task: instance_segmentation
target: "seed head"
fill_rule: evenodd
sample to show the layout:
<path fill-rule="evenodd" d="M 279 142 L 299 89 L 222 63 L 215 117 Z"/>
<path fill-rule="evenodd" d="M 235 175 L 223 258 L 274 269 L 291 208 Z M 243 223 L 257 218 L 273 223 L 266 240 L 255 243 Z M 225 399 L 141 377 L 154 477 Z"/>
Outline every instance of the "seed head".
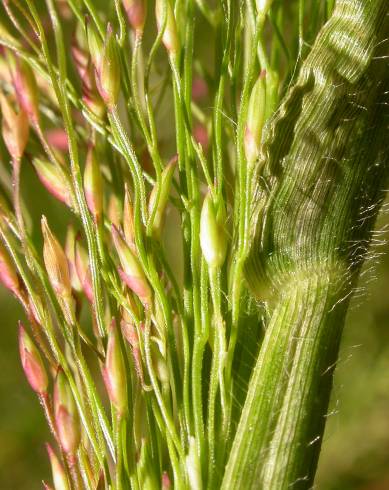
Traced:
<path fill-rule="evenodd" d="M 134 253 L 126 243 L 121 234 L 116 227 L 112 224 L 112 234 L 113 240 L 122 268 L 120 272 L 121 277 L 127 285 L 139 298 L 145 306 L 150 306 L 151 302 L 152 293 L 149 285 L 141 265 L 138 259 Z"/>
<path fill-rule="evenodd" d="M 123 356 L 121 349 L 118 330 L 113 319 L 109 330 L 106 357 L 103 373 L 104 380 L 109 397 L 111 402 L 115 407 L 118 412 L 119 416 L 123 416 L 126 412 L 128 407 L 127 390 L 127 384 L 126 371 Z"/>
<path fill-rule="evenodd" d="M 158 30 L 159 31 L 164 28 L 163 33 L 162 40 L 170 56 L 175 56 L 179 53 L 180 46 L 176 22 L 174 15 L 173 9 L 171 5 L 170 0 L 156 0 L 156 18 Z M 166 15 L 166 21 L 164 21 Z"/>
<path fill-rule="evenodd" d="M 60 304 L 66 319 L 70 324 L 74 324 L 74 316 L 75 304 L 72 295 L 69 268 L 68 262 L 66 256 L 62 247 L 50 229 L 46 219 L 43 215 L 41 222 L 44 241 L 43 254 L 44 261 L 47 273 L 51 284 L 58 297 Z"/>
<path fill-rule="evenodd" d="M 72 203 L 70 192 L 69 185 L 58 167 L 51 163 L 50 161 L 39 158 L 34 158 L 32 162 L 39 179 L 49 193 L 68 206 L 71 207 Z"/>
<path fill-rule="evenodd" d="M 147 9 L 145 0 L 122 0 L 122 3 L 127 15 L 128 20 L 131 26 L 139 37 L 143 32 L 144 26 L 146 18 L 146 13 Z"/>
<path fill-rule="evenodd" d="M 40 353 L 24 328 L 21 322 L 19 322 L 19 349 L 22 366 L 28 381 L 32 389 L 39 394 L 43 394 L 47 392 L 48 382 L 48 377 Z"/>
<path fill-rule="evenodd" d="M 100 219 L 103 207 L 103 182 L 100 167 L 97 161 L 95 148 L 91 145 L 88 150 L 84 173 L 84 191 L 88 207 L 96 222 Z"/>
<path fill-rule="evenodd" d="M 96 69 L 96 81 L 97 87 L 102 98 L 108 107 L 111 108 L 117 104 L 120 88 L 120 63 L 117 43 L 110 24 L 107 27 L 107 32 L 99 65 Z"/>
<path fill-rule="evenodd" d="M 20 287 L 21 287 L 18 274 L 17 273 L 14 265 L 10 258 L 8 253 L 0 241 L 0 281 L 3 285 L 17 296 L 21 295 L 20 294 Z"/>
<path fill-rule="evenodd" d="M 249 165 L 253 164 L 259 155 L 262 132 L 265 121 L 266 99 L 266 71 L 262 70 L 261 73 L 252 90 L 249 101 L 247 117 L 244 140 L 244 145 L 246 160 Z"/>
<path fill-rule="evenodd" d="M 172 487 L 171 481 L 166 471 L 162 473 L 162 479 L 161 486 L 162 490 L 170 490 Z"/>
<path fill-rule="evenodd" d="M 103 53 L 103 43 L 99 34 L 90 21 L 89 16 L 86 19 L 86 28 L 88 49 L 94 66 L 97 73 L 100 69 Z"/>
<path fill-rule="evenodd" d="M 227 249 L 227 240 L 224 227 L 225 215 L 224 205 L 221 202 L 216 208 L 210 193 L 208 193 L 205 198 L 203 204 L 200 221 L 200 243 L 204 257 L 209 267 L 221 267 L 225 260 Z"/>
<path fill-rule="evenodd" d="M 2 114 L 2 134 L 4 142 L 11 156 L 15 160 L 20 160 L 23 155 L 29 136 L 29 125 L 27 113 L 21 108 L 18 113 L 14 110 L 9 99 L 0 92 L 0 102 Z"/>
<path fill-rule="evenodd" d="M 41 222 L 44 241 L 43 255 L 46 268 L 52 286 L 55 292 L 59 295 L 71 295 L 71 287 L 69 269 L 66 257 L 61 245 L 48 226 L 47 220 L 43 215 Z"/>
<path fill-rule="evenodd" d="M 153 218 L 152 225 L 152 232 L 155 238 L 159 238 L 162 229 L 164 214 L 168 200 L 170 191 L 171 183 L 177 160 L 176 157 L 170 161 L 163 171 L 161 176 L 160 185 L 156 184 L 151 192 L 149 202 L 149 213 L 151 218 Z"/>
<path fill-rule="evenodd" d="M 55 490 L 70 490 L 71 488 L 66 474 L 63 467 L 55 453 L 50 444 L 47 443 L 46 446 L 50 461 L 51 465 L 54 486 Z"/>
<path fill-rule="evenodd" d="M 84 40 L 81 36 L 81 33 L 77 30 L 72 46 L 72 54 L 76 69 L 80 78 L 82 85 L 83 100 L 93 114 L 100 118 L 103 118 L 106 108 L 104 102 L 100 96 L 97 89 L 95 77 L 95 71 L 92 58 L 88 51 L 84 47 Z M 98 42 L 101 40 L 97 37 Z M 101 44 L 101 50 L 102 48 L 102 42 Z"/>
<path fill-rule="evenodd" d="M 81 438 L 81 430 L 79 414 L 77 408 L 70 386 L 65 374 L 62 369 L 59 369 L 56 377 L 54 389 L 54 413 L 57 431 L 61 445 L 64 451 L 69 454 L 73 454 L 77 451 Z"/>
<path fill-rule="evenodd" d="M 19 58 L 13 61 L 12 74 L 13 82 L 17 98 L 20 106 L 27 114 L 32 124 L 35 125 L 39 123 L 38 92 L 36 80 L 33 72 L 27 63 Z"/>

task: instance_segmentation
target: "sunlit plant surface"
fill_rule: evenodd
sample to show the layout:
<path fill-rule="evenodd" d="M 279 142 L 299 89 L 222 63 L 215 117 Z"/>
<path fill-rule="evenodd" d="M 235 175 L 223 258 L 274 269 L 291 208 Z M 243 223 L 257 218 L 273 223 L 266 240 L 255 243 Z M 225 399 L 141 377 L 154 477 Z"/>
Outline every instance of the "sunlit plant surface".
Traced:
<path fill-rule="evenodd" d="M 0 14 L 0 96 L 3 136 L 0 207 L 0 279 L 21 303 L 26 317 L 19 324 L 20 359 L 28 381 L 40 401 L 53 437 L 47 446 L 55 490 L 108 488 L 123 489 L 266 489 L 309 488 L 313 485 L 344 317 L 369 244 L 371 231 L 384 194 L 388 155 L 388 8 L 386 0 L 290 1 L 125 0 L 121 2 L 4 0 Z M 43 188 L 62 203 L 68 223 L 65 240 L 57 223 L 42 216 L 41 224 L 31 217 L 21 186 L 26 167 L 32 166 Z"/>

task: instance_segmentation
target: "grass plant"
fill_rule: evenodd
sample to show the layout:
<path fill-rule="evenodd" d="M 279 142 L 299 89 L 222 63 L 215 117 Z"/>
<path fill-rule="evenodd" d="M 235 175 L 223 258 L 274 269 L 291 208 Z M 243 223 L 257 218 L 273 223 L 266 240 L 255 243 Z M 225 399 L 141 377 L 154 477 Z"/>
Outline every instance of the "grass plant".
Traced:
<path fill-rule="evenodd" d="M 0 230 L 0 279 L 21 303 L 26 315 L 19 327 L 20 358 L 28 381 L 40 401 L 53 437 L 47 447 L 55 489 L 265 489 L 312 488 L 345 314 L 368 248 L 375 219 L 384 196 L 388 159 L 388 6 L 386 0 L 256 0 L 127 0 L 102 3 L 95 0 L 3 0 L 0 21 L 0 96 L 2 119 Z M 28 196 L 23 193 L 24 168 L 31 164 L 42 185 L 35 192 L 48 192 L 62 204 L 68 224 L 66 234 L 56 222 L 43 216 L 40 225 L 29 213 Z"/>

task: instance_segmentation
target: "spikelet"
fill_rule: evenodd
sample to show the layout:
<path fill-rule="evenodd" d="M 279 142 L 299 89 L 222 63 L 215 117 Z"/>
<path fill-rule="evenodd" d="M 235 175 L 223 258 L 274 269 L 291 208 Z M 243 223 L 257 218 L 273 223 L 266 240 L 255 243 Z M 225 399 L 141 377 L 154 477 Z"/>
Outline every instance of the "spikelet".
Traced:
<path fill-rule="evenodd" d="M 129 22 L 131 26 L 134 30 L 137 36 L 142 35 L 146 18 L 146 14 L 147 8 L 146 0 L 121 0 L 126 13 Z"/>
<path fill-rule="evenodd" d="M 174 15 L 173 9 L 171 5 L 170 0 L 156 0 L 156 7 L 155 7 L 157 26 L 159 31 L 164 28 L 162 38 L 163 43 L 170 56 L 175 57 L 178 55 L 180 48 L 180 44 L 177 29 L 176 21 Z M 163 25 L 164 15 L 166 15 L 165 25 Z"/>
<path fill-rule="evenodd" d="M 22 159 L 29 135 L 29 123 L 27 113 L 22 108 L 17 112 L 14 110 L 8 97 L 0 92 L 0 102 L 2 114 L 2 135 L 6 146 L 12 158 L 16 161 Z"/>
<path fill-rule="evenodd" d="M 252 165 L 259 156 L 260 146 L 263 127 L 265 122 L 266 106 L 266 73 L 263 69 L 252 90 L 249 101 L 244 140 L 244 147 L 247 164 Z"/>
<path fill-rule="evenodd" d="M 59 169 L 49 161 L 41 158 L 34 158 L 32 162 L 40 181 L 50 193 L 60 201 L 64 203 L 69 207 L 72 207 L 72 203 L 70 189 L 68 183 Z"/>
<path fill-rule="evenodd" d="M 18 297 L 19 297 L 21 290 L 21 286 L 17 272 L 13 263 L 10 258 L 8 253 L 0 241 L 0 282 L 8 289 L 12 292 Z"/>
<path fill-rule="evenodd" d="M 54 486 L 55 490 L 71 490 L 70 484 L 64 469 L 55 453 L 50 444 L 46 444 L 46 446 L 50 461 L 51 465 Z"/>
<path fill-rule="evenodd" d="M 126 371 L 123 356 L 121 349 L 118 330 L 113 319 L 109 330 L 105 364 L 103 370 L 103 376 L 107 391 L 111 402 L 115 407 L 119 415 L 122 416 L 126 413 L 128 408 L 127 389 L 127 382 Z"/>
<path fill-rule="evenodd" d="M 77 450 L 81 440 L 81 429 L 80 420 L 76 404 L 68 381 L 65 374 L 62 369 L 59 369 L 56 377 L 54 389 L 54 413 L 57 431 L 61 446 L 66 453 L 70 454 L 74 454 Z"/>
<path fill-rule="evenodd" d="M 153 219 L 152 224 L 152 233 L 155 238 L 159 238 L 162 230 L 164 215 L 170 191 L 171 183 L 177 160 L 176 157 L 169 162 L 162 172 L 161 176 L 160 185 L 156 184 L 151 192 L 149 200 L 149 213 L 151 218 Z"/>
<path fill-rule="evenodd" d="M 19 350 L 22 366 L 28 381 L 31 387 L 36 393 L 41 394 L 47 393 L 48 383 L 48 377 L 40 354 L 37 348 L 27 333 L 21 322 L 19 322 Z"/>
<path fill-rule="evenodd" d="M 70 324 L 74 324 L 75 304 L 72 294 L 68 261 L 62 247 L 50 229 L 46 219 L 43 215 L 41 222 L 44 241 L 43 256 L 46 269 L 50 282 L 57 296 L 64 314 L 66 321 Z"/>
<path fill-rule="evenodd" d="M 117 228 L 112 224 L 112 234 L 113 240 L 122 268 L 119 272 L 122 278 L 127 285 L 139 298 L 146 307 L 150 306 L 151 304 L 152 293 L 144 272 L 138 259 L 134 253 L 126 243 Z"/>
<path fill-rule="evenodd" d="M 103 208 L 103 183 L 100 166 L 97 160 L 95 147 L 89 145 L 84 172 L 84 190 L 87 203 L 89 210 L 97 223 L 100 219 Z"/>
<path fill-rule="evenodd" d="M 225 230 L 225 213 L 223 205 L 220 203 L 217 210 L 210 193 L 208 193 L 204 200 L 201 212 L 200 229 L 200 242 L 203 254 L 208 266 L 212 268 L 221 267 L 225 261 L 227 250 L 227 240 Z"/>

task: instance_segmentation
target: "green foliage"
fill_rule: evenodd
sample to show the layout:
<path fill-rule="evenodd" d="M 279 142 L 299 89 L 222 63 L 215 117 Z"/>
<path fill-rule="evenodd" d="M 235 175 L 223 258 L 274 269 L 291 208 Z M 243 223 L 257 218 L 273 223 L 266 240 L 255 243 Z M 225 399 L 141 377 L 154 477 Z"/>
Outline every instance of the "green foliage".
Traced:
<path fill-rule="evenodd" d="M 49 388 L 37 390 L 57 451 L 48 446 L 55 488 L 215 488 L 310 488 L 314 477 L 343 321 L 382 197 L 381 184 L 387 170 L 385 95 L 389 92 L 384 53 L 388 31 L 385 0 L 318 2 L 165 0 L 100 3 L 88 0 L 3 2 L 0 42 L 5 54 L 0 60 L 3 135 L 9 155 L 2 149 L 4 164 L 1 175 L 0 228 L 0 278 L 20 302 L 30 327 L 30 332 L 50 374 Z M 30 211 L 24 183 L 30 162 L 46 190 L 62 203 L 64 221 L 69 224 L 66 245 L 50 212 L 50 196 L 45 194 L 41 236 L 38 217 Z M 29 378 L 37 372 L 23 362 Z"/>

